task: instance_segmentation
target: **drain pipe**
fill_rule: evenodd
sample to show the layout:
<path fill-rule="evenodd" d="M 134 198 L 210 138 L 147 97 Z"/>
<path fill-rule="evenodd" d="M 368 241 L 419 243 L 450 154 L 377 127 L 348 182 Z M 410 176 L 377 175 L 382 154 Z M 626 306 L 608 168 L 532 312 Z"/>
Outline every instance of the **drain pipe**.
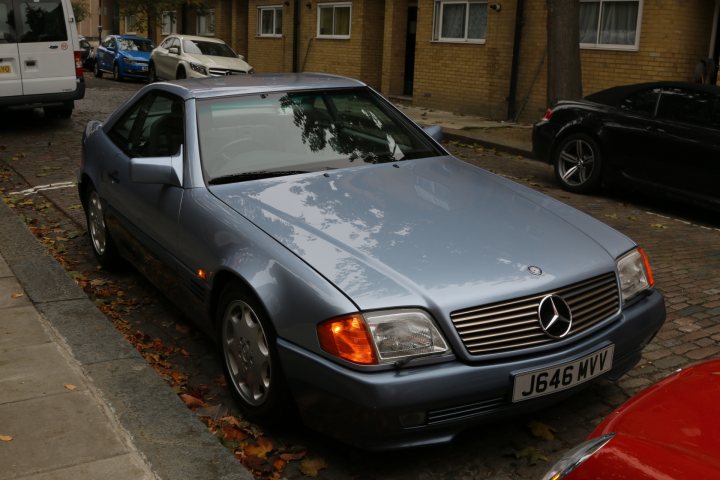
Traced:
<path fill-rule="evenodd" d="M 515 102 L 516 103 L 519 63 L 520 49 L 522 34 L 524 10 L 524 0 L 517 0 L 515 26 L 513 44 L 513 48 L 510 79 L 509 92 L 507 99 L 508 103 L 508 107 L 507 120 L 515 120 L 516 112 Z"/>
<path fill-rule="evenodd" d="M 298 67 L 299 60 L 300 38 L 300 15 L 301 9 L 300 0 L 294 0 L 293 10 L 293 49 L 292 70 L 295 74 L 299 72 Z"/>

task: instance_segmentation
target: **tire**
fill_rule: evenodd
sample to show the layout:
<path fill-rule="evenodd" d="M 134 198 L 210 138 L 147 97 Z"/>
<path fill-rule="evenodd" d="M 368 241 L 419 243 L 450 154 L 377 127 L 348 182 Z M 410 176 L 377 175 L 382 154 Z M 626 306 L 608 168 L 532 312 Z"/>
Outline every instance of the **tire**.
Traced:
<path fill-rule="evenodd" d="M 152 83 L 158 81 L 157 77 L 155 67 L 153 63 L 150 63 L 148 69 L 148 83 Z"/>
<path fill-rule="evenodd" d="M 600 187 L 603 163 L 600 149 L 596 141 L 588 135 L 581 133 L 575 133 L 564 138 L 558 145 L 553 154 L 553 160 L 555 176 L 563 189 L 577 193 L 591 193 Z"/>
<path fill-rule="evenodd" d="M 96 60 L 94 64 L 94 73 L 95 77 L 100 78 L 102 78 L 103 74 L 103 73 L 99 66 L 99 62 Z"/>
<path fill-rule="evenodd" d="M 90 187 L 86 195 L 85 208 L 88 232 L 94 255 L 101 266 L 111 271 L 120 265 L 120 256 L 116 246 L 106 227 L 101 198 L 94 188 Z"/>
<path fill-rule="evenodd" d="M 182 66 L 178 68 L 176 75 L 176 79 L 183 79 L 187 78 L 186 72 L 184 68 Z"/>
<path fill-rule="evenodd" d="M 113 79 L 116 81 L 122 81 L 123 79 L 123 77 L 121 73 L 120 72 L 119 66 L 116 62 L 113 67 Z"/>
<path fill-rule="evenodd" d="M 235 282 L 226 286 L 221 294 L 218 311 L 218 318 L 220 347 L 225 375 L 229 386 L 239 403 L 242 410 L 247 417 L 257 420 L 276 422 L 288 414 L 290 404 L 289 400 L 290 396 L 281 370 L 276 347 L 276 335 L 267 315 L 257 301 L 246 293 L 239 283 Z"/>

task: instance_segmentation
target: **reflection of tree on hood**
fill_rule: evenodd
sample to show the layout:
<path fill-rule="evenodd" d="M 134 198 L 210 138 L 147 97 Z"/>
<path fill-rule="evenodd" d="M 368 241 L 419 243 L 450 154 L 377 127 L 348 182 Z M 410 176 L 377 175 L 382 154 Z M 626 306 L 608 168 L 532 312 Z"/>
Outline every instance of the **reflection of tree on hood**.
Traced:
<path fill-rule="evenodd" d="M 308 95 L 285 95 L 280 100 L 281 107 L 293 110 L 293 121 L 296 127 L 301 128 L 302 141 L 314 152 L 318 152 L 330 147 L 333 151 L 347 156 L 350 162 L 360 159 L 367 163 L 380 163 L 389 152 L 377 152 L 379 145 L 375 142 L 362 139 L 358 136 L 349 134 L 345 126 L 339 119 L 330 117 L 333 110 L 329 105 L 327 110 L 315 108 L 314 104 L 319 97 L 328 106 L 328 100 L 324 97 Z"/>

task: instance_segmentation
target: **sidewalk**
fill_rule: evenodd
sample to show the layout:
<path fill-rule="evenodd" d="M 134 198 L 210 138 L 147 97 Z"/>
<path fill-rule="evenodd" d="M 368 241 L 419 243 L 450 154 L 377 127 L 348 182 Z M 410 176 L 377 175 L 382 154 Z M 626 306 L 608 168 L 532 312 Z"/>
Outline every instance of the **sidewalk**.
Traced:
<path fill-rule="evenodd" d="M 212 435 L 90 301 L 84 293 L 36 240 L 13 211 L 0 201 L 0 479 L 65 480 L 102 480 L 198 479 L 249 480 L 254 477 Z"/>
<path fill-rule="evenodd" d="M 488 147 L 514 154 L 532 157 L 532 125 L 500 121 L 493 121 L 470 115 L 463 115 L 450 112 L 410 106 L 396 103 L 395 105 L 409 117 L 421 126 L 438 125 L 442 127 L 445 139 L 456 140 L 467 142 L 475 142 Z"/>

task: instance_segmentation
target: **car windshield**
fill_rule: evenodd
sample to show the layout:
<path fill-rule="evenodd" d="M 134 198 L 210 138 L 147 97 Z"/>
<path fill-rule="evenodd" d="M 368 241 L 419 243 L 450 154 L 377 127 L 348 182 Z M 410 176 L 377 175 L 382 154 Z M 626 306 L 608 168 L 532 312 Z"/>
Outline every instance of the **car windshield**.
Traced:
<path fill-rule="evenodd" d="M 261 173 L 270 176 L 353 166 L 365 163 L 382 163 L 442 155 L 443 153 L 409 121 L 367 88 L 288 93 L 269 93 L 198 100 L 197 105 L 197 119 L 202 163 L 207 182 L 212 183 L 257 178 Z"/>
<path fill-rule="evenodd" d="M 199 54 L 212 56 L 229 57 L 237 58 L 237 56 L 233 50 L 224 43 L 204 41 L 188 40 L 183 40 L 183 46 L 184 52 L 188 54 Z"/>
<path fill-rule="evenodd" d="M 147 40 L 138 39 L 134 39 L 118 38 L 119 50 L 132 51 L 149 52 L 153 50 L 154 46 L 151 41 Z"/>

